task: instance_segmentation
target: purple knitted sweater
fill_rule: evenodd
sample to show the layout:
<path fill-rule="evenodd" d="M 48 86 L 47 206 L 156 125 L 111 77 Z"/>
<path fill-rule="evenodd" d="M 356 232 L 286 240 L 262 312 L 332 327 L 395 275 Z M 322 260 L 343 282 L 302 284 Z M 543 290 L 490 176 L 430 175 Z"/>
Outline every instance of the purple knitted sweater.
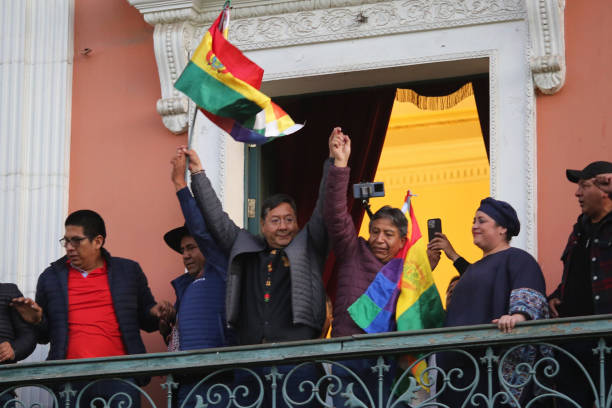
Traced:
<path fill-rule="evenodd" d="M 339 337 L 366 333 L 355 324 L 347 311 L 348 307 L 364 293 L 383 265 L 373 254 L 369 248 L 367 241 L 359 237 L 351 217 L 347 210 L 347 193 L 350 171 L 349 167 L 341 168 L 330 166 L 324 201 L 324 218 L 336 258 L 338 278 L 337 292 L 333 310 L 332 337 Z"/>

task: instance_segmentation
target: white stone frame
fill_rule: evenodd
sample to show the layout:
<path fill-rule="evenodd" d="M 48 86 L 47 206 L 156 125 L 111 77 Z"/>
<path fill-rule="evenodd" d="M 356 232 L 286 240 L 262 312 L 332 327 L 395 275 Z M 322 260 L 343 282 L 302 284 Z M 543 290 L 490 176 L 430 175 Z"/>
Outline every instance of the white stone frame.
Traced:
<path fill-rule="evenodd" d="M 487 58 L 490 78 L 490 147 L 492 195 L 510 202 L 515 206 L 523 225 L 523 231 L 514 243 L 535 255 L 537 230 L 536 215 L 537 181 L 535 119 L 535 89 L 548 94 L 556 92 L 563 85 L 565 74 L 563 30 L 564 0 L 235 0 L 233 4 L 230 40 L 265 70 L 263 90 L 272 96 L 403 82 L 482 72 L 482 60 Z M 171 87 L 186 63 L 188 50 L 194 49 L 204 31 L 218 14 L 223 2 L 206 0 L 181 1 L 127 0 L 144 14 L 146 20 L 155 26 L 155 47 L 162 88 L 162 97 L 157 108 L 169 129 L 176 133 L 184 131 L 187 125 L 186 99 Z M 241 176 L 224 163 L 240 161 L 240 153 L 231 142 L 217 143 L 221 135 L 210 137 L 216 131 L 208 127 L 208 140 L 214 141 L 220 165 L 215 168 L 219 191 Z M 243 202 L 242 197 L 232 195 L 224 201 Z"/>

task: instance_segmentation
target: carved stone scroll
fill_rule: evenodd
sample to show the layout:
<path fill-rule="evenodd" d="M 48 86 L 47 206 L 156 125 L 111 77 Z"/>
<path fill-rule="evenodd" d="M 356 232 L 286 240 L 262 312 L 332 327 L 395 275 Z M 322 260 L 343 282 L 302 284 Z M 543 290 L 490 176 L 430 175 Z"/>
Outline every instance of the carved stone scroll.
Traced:
<path fill-rule="evenodd" d="M 531 41 L 531 67 L 535 87 L 545 94 L 554 94 L 564 85 L 566 75 L 564 33 L 564 18 L 565 0 L 526 0 Z"/>

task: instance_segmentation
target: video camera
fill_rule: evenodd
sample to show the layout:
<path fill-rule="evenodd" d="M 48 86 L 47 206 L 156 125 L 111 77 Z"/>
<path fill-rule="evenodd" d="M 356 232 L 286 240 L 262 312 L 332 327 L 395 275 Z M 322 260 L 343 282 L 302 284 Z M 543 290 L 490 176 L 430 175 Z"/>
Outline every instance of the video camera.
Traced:
<path fill-rule="evenodd" d="M 385 197 L 384 182 L 373 182 L 365 183 L 359 183 L 353 185 L 353 195 L 355 199 L 362 199 L 360 200 L 368 199 L 372 197 Z"/>
<path fill-rule="evenodd" d="M 373 214 L 371 210 L 369 202 L 369 198 L 374 197 L 385 197 L 384 182 L 364 182 L 364 183 L 353 184 L 353 195 L 355 199 L 361 200 L 361 204 L 367 213 L 370 218 L 372 218 Z"/>

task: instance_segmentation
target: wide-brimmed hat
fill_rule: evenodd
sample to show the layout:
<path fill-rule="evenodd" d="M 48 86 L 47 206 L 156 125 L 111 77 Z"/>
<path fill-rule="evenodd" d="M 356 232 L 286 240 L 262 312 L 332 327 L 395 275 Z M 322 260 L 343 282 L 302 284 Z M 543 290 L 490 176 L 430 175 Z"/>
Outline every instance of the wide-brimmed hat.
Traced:
<path fill-rule="evenodd" d="M 566 172 L 567 179 L 571 182 L 576 183 L 581 179 L 585 180 L 593 178 L 600 174 L 608 173 L 612 173 L 612 163 L 605 161 L 595 161 L 586 166 L 583 170 L 573 170 L 567 169 Z"/>
<path fill-rule="evenodd" d="M 176 252 L 181 253 L 180 247 L 181 241 L 185 236 L 191 236 L 191 234 L 185 225 L 184 226 L 178 227 L 167 232 L 164 236 L 164 240 L 168 246 Z"/>

